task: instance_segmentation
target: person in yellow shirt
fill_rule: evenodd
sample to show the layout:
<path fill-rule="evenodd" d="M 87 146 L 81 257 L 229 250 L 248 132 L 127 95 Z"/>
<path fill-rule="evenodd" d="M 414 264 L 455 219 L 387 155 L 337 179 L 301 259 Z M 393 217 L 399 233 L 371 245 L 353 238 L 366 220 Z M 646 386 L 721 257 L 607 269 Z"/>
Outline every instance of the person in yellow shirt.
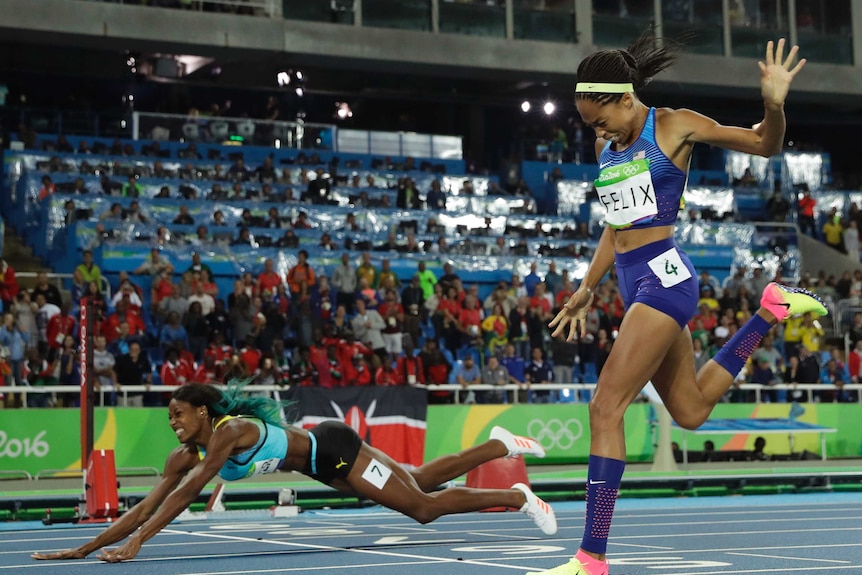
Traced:
<path fill-rule="evenodd" d="M 369 252 L 364 252 L 362 255 L 362 263 L 357 269 L 357 278 L 360 283 L 363 278 L 366 280 L 369 287 L 373 287 L 376 285 L 377 275 L 377 269 L 371 264 L 371 256 Z"/>
<path fill-rule="evenodd" d="M 802 318 L 801 324 L 798 330 L 800 335 L 801 342 L 811 353 L 816 353 L 820 351 L 821 345 L 825 332 L 821 326 L 819 321 L 815 320 L 810 313 L 806 313 Z"/>
<path fill-rule="evenodd" d="M 82 255 L 83 261 L 75 269 L 80 272 L 85 283 L 95 282 L 97 286 L 101 286 L 101 272 L 99 267 L 94 262 L 93 254 L 91 250 L 88 249 L 83 251 Z"/>
<path fill-rule="evenodd" d="M 843 238 L 844 228 L 839 214 L 833 213 L 823 227 L 822 230 L 825 242 L 831 247 L 839 251 L 844 252 L 843 243 Z"/>

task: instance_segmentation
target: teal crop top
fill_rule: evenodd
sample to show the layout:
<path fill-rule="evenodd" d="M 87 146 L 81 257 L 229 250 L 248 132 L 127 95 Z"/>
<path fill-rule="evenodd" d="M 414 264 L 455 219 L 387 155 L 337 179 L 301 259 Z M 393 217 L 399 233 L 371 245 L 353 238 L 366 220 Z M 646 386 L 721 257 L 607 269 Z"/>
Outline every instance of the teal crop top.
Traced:
<path fill-rule="evenodd" d="M 218 473 L 219 477 L 227 481 L 234 481 L 257 475 L 275 472 L 282 466 L 287 453 L 288 445 L 287 434 L 283 428 L 265 422 L 258 418 L 249 416 L 226 416 L 214 426 L 214 430 L 226 422 L 237 417 L 249 420 L 257 425 L 259 429 L 259 439 L 251 448 L 237 455 L 230 456 Z M 199 456 L 202 460 L 206 454 L 204 448 L 198 447 Z"/>

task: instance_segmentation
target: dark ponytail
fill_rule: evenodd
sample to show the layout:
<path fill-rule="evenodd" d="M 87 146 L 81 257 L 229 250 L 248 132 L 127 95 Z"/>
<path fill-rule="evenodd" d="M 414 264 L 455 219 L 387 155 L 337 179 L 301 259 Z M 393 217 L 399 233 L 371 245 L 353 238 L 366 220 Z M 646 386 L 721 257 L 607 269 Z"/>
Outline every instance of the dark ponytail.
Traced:
<path fill-rule="evenodd" d="M 209 384 L 192 383 L 183 385 L 175 390 L 171 396 L 175 399 L 186 402 L 196 407 L 206 406 L 213 416 L 230 415 L 236 416 L 240 415 L 253 416 L 273 425 L 284 427 L 290 424 L 285 414 L 285 409 L 291 408 L 294 402 L 286 401 L 278 401 L 266 396 L 250 396 L 245 389 L 251 379 L 231 379 L 226 387 L 221 389 Z"/>
<path fill-rule="evenodd" d="M 677 50 L 682 41 L 665 39 L 658 45 L 653 28 L 649 29 L 625 49 L 603 50 L 592 54 L 584 59 L 580 64 L 577 71 L 577 82 L 606 83 L 632 83 L 635 93 L 645 86 L 659 73 L 672 65 L 677 60 Z M 619 101 L 624 94 L 614 93 L 578 92 L 575 99 L 586 99 L 602 104 Z"/>

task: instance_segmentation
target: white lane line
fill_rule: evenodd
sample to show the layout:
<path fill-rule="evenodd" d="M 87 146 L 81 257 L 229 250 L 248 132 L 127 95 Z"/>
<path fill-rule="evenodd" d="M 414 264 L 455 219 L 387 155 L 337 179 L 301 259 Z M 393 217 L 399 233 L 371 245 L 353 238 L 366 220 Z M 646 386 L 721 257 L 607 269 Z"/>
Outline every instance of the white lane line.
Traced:
<path fill-rule="evenodd" d="M 676 572 L 658 573 L 653 575 L 745 575 L 759 573 L 766 573 L 775 574 L 776 570 L 772 568 L 770 569 L 751 569 L 727 571 L 726 570 L 718 571 L 701 571 L 684 573 Z M 797 568 L 781 568 L 780 573 L 799 572 L 812 573 L 822 571 L 835 571 L 853 569 L 857 570 L 862 569 L 862 564 L 857 565 L 841 566 L 809 566 Z"/>
<path fill-rule="evenodd" d="M 825 562 L 829 563 L 850 564 L 850 561 L 834 560 L 811 558 L 807 558 L 784 556 L 735 552 L 727 552 L 728 555 L 736 555 L 743 556 L 767 558 L 783 560 L 802 561 Z"/>
<path fill-rule="evenodd" d="M 348 548 L 307 543 L 301 543 L 225 535 L 212 533 L 190 533 L 182 532 L 183 534 L 196 537 L 215 538 L 224 540 L 248 542 L 257 544 L 264 543 L 295 548 L 324 550 L 325 551 L 335 551 L 410 559 L 414 559 L 436 563 L 468 564 L 489 567 L 500 567 L 524 570 L 524 567 L 517 566 L 501 565 L 497 563 L 463 559 L 438 557 L 431 557 L 422 555 L 367 549 Z M 162 530 L 166 532 L 178 533 L 173 530 Z"/>

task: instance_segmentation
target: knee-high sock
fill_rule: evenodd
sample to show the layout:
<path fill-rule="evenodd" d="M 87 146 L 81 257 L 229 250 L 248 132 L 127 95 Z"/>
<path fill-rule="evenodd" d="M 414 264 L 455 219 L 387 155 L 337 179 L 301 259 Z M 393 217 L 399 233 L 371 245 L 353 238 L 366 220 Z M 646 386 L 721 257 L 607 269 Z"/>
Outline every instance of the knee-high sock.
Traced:
<path fill-rule="evenodd" d="M 586 489 L 586 516 L 585 529 L 581 548 L 592 553 L 602 554 L 606 552 L 608 536 L 612 520 L 614 507 L 625 465 L 625 461 L 590 455 L 588 469 L 588 479 Z"/>
<path fill-rule="evenodd" d="M 733 377 L 737 376 L 762 339 L 772 327 L 770 323 L 758 315 L 754 315 L 751 319 L 744 324 L 737 332 L 718 352 L 714 358 L 716 362 L 729 372 Z"/>

